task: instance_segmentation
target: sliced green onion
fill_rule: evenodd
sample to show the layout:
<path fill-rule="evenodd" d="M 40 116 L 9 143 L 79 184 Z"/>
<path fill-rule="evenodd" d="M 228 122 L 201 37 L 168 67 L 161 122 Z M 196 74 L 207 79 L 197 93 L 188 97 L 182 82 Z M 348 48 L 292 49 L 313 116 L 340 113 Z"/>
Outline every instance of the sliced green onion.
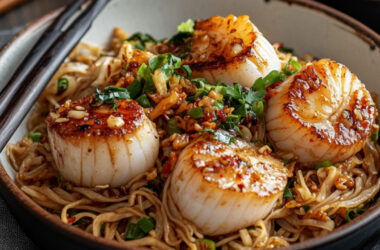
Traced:
<path fill-rule="evenodd" d="M 315 163 L 314 167 L 316 168 L 314 169 L 324 168 L 329 167 L 333 165 L 330 161 L 321 161 L 323 162 L 319 162 Z"/>
<path fill-rule="evenodd" d="M 151 105 L 149 99 L 146 94 L 144 94 L 142 95 L 137 98 L 136 99 L 136 100 L 139 104 L 140 105 L 144 108 L 148 108 L 152 106 Z"/>
<path fill-rule="evenodd" d="M 215 242 L 209 239 L 198 239 L 196 242 L 197 248 L 203 250 L 215 250 L 216 248 Z"/>
<path fill-rule="evenodd" d="M 152 230 L 155 228 L 155 224 L 153 219 L 149 217 L 142 217 L 137 223 L 138 227 L 146 234 L 147 234 Z"/>
<path fill-rule="evenodd" d="M 168 121 L 167 126 L 167 132 L 169 136 L 170 136 L 175 133 L 182 133 L 182 128 L 181 130 L 178 126 L 178 121 L 176 119 L 172 118 Z"/>
<path fill-rule="evenodd" d="M 276 70 L 272 70 L 268 75 L 263 78 L 261 77 L 257 79 L 254 83 L 252 87 L 252 89 L 257 90 L 265 90 L 266 87 L 279 81 L 283 81 L 286 79 L 286 75 Z"/>
<path fill-rule="evenodd" d="M 60 78 L 57 83 L 57 93 L 58 95 L 62 93 L 68 89 L 69 82 L 67 78 Z"/>
<path fill-rule="evenodd" d="M 302 66 L 300 66 L 302 65 L 295 60 L 291 59 L 290 59 L 285 66 L 283 70 L 284 70 L 285 74 L 290 75 L 294 74 L 295 73 L 299 70 L 300 70 Z M 289 70 L 289 63 L 294 69 L 295 70 Z"/>
<path fill-rule="evenodd" d="M 37 132 L 30 132 L 28 135 L 29 138 L 34 142 L 39 142 L 41 139 L 41 133 Z"/>
<path fill-rule="evenodd" d="M 253 108 L 254 113 L 258 116 L 262 116 L 264 112 L 264 105 L 263 101 L 259 101 Z"/>
<path fill-rule="evenodd" d="M 194 119 L 196 119 L 203 118 L 204 116 L 203 109 L 201 107 L 198 107 L 191 109 L 189 112 L 190 117 Z"/>
<path fill-rule="evenodd" d="M 220 100 L 218 100 L 214 102 L 214 105 L 216 109 L 221 110 L 224 108 L 224 103 L 222 99 Z"/>
<path fill-rule="evenodd" d="M 194 32 L 194 21 L 190 19 L 189 19 L 185 22 L 183 22 L 177 26 L 177 31 L 180 32 L 186 32 L 190 33 Z"/>

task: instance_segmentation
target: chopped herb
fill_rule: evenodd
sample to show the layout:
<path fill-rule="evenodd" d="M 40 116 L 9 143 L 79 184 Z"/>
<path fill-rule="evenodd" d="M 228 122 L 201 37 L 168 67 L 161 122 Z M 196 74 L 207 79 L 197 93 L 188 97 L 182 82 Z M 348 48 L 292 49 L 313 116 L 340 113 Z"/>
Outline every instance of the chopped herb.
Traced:
<path fill-rule="evenodd" d="M 129 64 L 126 64 L 124 68 L 125 71 L 128 71 L 129 67 Z"/>
<path fill-rule="evenodd" d="M 157 56 L 153 57 L 149 59 L 149 69 L 150 67 L 152 74 L 156 69 L 160 68 L 165 74 L 168 77 L 174 74 L 174 70 L 175 70 L 181 67 L 181 58 L 177 57 L 170 53 L 165 53 L 167 54 L 161 54 Z"/>
<path fill-rule="evenodd" d="M 142 90 L 142 86 L 139 81 L 135 80 L 127 87 L 127 89 L 131 98 L 134 99 L 138 96 L 139 96 Z"/>
<path fill-rule="evenodd" d="M 283 53 L 293 53 L 294 49 L 285 47 L 279 47 L 278 50 Z"/>
<path fill-rule="evenodd" d="M 151 105 L 149 99 L 146 94 L 144 94 L 142 95 L 137 98 L 136 99 L 136 100 L 139 104 L 140 105 L 144 108 L 148 108 L 152 106 Z"/>
<path fill-rule="evenodd" d="M 215 250 L 216 248 L 215 242 L 213 240 L 207 239 L 199 239 L 196 241 L 197 249 L 204 250 Z"/>
<path fill-rule="evenodd" d="M 227 115 L 226 120 L 223 124 L 223 128 L 227 130 L 232 129 L 233 129 L 239 125 L 240 123 L 240 117 L 239 115 L 229 114 L 231 115 Z"/>
<path fill-rule="evenodd" d="M 152 78 L 152 73 L 153 73 L 149 67 L 144 63 L 143 63 L 138 70 L 137 73 L 142 79 L 143 87 L 143 92 L 146 93 L 152 93 L 156 92 L 156 88 Z"/>
<path fill-rule="evenodd" d="M 262 101 L 266 93 L 266 91 L 264 90 L 260 90 L 255 92 L 255 91 L 250 90 L 247 95 L 245 99 L 245 101 L 249 104 L 253 105 L 257 103 L 258 101 Z"/>
<path fill-rule="evenodd" d="M 299 70 L 300 70 L 302 66 L 300 66 L 302 65 L 295 60 L 291 59 L 290 59 L 284 67 L 283 69 L 285 73 L 285 74 L 289 75 L 293 75 L 295 73 Z M 293 70 L 289 70 L 289 65 L 290 65 L 295 69 Z"/>
<path fill-rule="evenodd" d="M 310 206 L 306 205 L 304 205 L 303 208 L 306 214 L 310 209 Z"/>
<path fill-rule="evenodd" d="M 57 83 L 57 94 L 59 95 L 68 89 L 69 83 L 68 79 L 66 78 L 60 78 Z"/>
<path fill-rule="evenodd" d="M 205 128 L 204 131 L 206 132 L 213 133 L 216 131 L 214 130 L 209 128 Z"/>
<path fill-rule="evenodd" d="M 224 108 L 224 104 L 223 100 L 218 100 L 214 102 L 214 105 L 216 109 L 221 110 Z"/>
<path fill-rule="evenodd" d="M 146 45 L 147 43 L 151 43 L 156 44 L 158 41 L 150 35 L 149 34 L 135 33 L 125 41 L 134 41 L 135 43 L 134 45 L 136 49 L 144 50 L 146 49 Z"/>
<path fill-rule="evenodd" d="M 181 67 L 184 72 L 186 73 L 186 77 L 189 78 L 190 78 L 192 73 L 191 69 L 189 65 L 182 65 Z"/>
<path fill-rule="evenodd" d="M 146 236 L 149 232 L 155 228 L 155 224 L 153 219 L 148 217 L 143 217 L 136 223 L 129 223 L 126 228 L 125 239 L 128 240 L 133 240 L 142 238 Z"/>
<path fill-rule="evenodd" d="M 264 112 L 264 105 L 263 101 L 259 101 L 253 108 L 253 110 L 257 116 L 262 116 Z"/>
<path fill-rule="evenodd" d="M 283 81 L 286 79 L 286 75 L 278 71 L 274 70 L 268 74 L 268 75 L 263 78 L 261 77 L 256 80 L 252 87 L 252 89 L 257 90 L 265 90 L 266 87 L 279 81 Z"/>
<path fill-rule="evenodd" d="M 113 104 L 113 109 L 117 108 L 116 100 L 129 99 L 131 99 L 128 90 L 125 88 L 121 88 L 113 86 L 107 86 L 102 92 L 98 89 L 96 89 L 96 93 L 94 95 L 94 101 L 96 102 L 100 102 L 104 104 Z"/>
<path fill-rule="evenodd" d="M 34 142 L 39 142 L 41 139 L 41 133 L 37 132 L 31 132 L 28 134 L 28 138 L 29 138 Z"/>
<path fill-rule="evenodd" d="M 316 168 L 314 169 L 324 168 L 329 167 L 333 165 L 330 161 L 321 161 L 323 162 L 319 162 L 315 163 L 314 167 Z"/>
<path fill-rule="evenodd" d="M 67 213 L 68 217 L 72 217 L 71 218 L 75 216 L 77 213 L 78 212 L 74 210 L 71 210 L 67 211 Z"/>
<path fill-rule="evenodd" d="M 354 218 L 352 217 L 351 216 L 363 214 L 366 210 L 364 208 L 360 207 L 356 208 L 358 209 L 349 209 L 346 211 L 346 215 L 345 219 L 348 223 L 349 222 Z"/>
<path fill-rule="evenodd" d="M 182 22 L 179 26 L 178 24 L 177 29 L 178 33 L 173 36 L 173 37 L 169 39 L 168 43 L 173 43 L 177 44 L 184 43 L 188 38 L 192 37 L 194 30 L 194 22 L 190 19 L 185 22 Z"/>
<path fill-rule="evenodd" d="M 145 237 L 146 234 L 142 231 L 136 223 L 129 223 L 126 228 L 125 239 L 128 240 L 134 240 L 139 239 Z"/>
<path fill-rule="evenodd" d="M 167 132 L 169 136 L 170 136 L 175 133 L 182 133 L 182 128 L 181 130 L 178 126 L 178 121 L 176 119 L 172 118 L 168 121 L 167 126 Z"/>
<path fill-rule="evenodd" d="M 197 108 L 192 108 L 189 112 L 190 117 L 194 119 L 204 118 L 202 117 L 204 117 L 204 113 L 202 108 L 200 107 L 195 107 Z"/>
<path fill-rule="evenodd" d="M 292 180 L 288 180 L 288 182 L 285 188 L 283 195 L 283 197 L 294 199 L 294 196 L 290 190 L 290 187 L 292 183 Z"/>
<path fill-rule="evenodd" d="M 225 143 L 228 144 L 235 142 L 236 142 L 236 138 L 232 135 L 226 131 L 224 130 L 218 129 L 214 134 L 213 138 L 220 141 Z"/>
<path fill-rule="evenodd" d="M 194 32 L 194 21 L 190 19 L 189 18 L 186 22 L 182 22 L 179 26 L 178 24 L 177 31 L 180 32 L 186 32 L 190 33 Z"/>
<path fill-rule="evenodd" d="M 154 218 L 146 217 L 142 217 L 137 223 L 138 227 L 146 234 L 148 233 L 155 228 L 155 223 L 153 219 Z"/>

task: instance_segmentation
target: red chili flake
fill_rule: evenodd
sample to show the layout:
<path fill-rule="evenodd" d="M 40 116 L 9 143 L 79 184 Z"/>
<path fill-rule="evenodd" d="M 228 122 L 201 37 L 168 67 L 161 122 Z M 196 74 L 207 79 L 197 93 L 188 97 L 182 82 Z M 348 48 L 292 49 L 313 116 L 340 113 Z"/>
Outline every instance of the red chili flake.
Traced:
<path fill-rule="evenodd" d="M 73 217 L 67 217 L 68 223 L 74 223 L 76 221 L 76 217 L 75 216 Z"/>
<path fill-rule="evenodd" d="M 205 112 L 204 115 L 204 119 L 207 121 L 212 121 L 212 120 L 214 116 L 212 112 Z"/>
<path fill-rule="evenodd" d="M 236 173 L 236 178 L 241 179 L 242 179 L 242 176 L 239 172 L 237 175 Z"/>
<path fill-rule="evenodd" d="M 166 120 L 170 120 L 170 117 L 166 114 L 164 113 L 163 115 Z"/>
<path fill-rule="evenodd" d="M 170 159 L 168 159 L 163 166 L 162 170 L 162 174 L 164 177 L 169 176 L 169 175 L 171 172 L 171 166 Z"/>
<path fill-rule="evenodd" d="M 224 114 L 221 110 L 216 110 L 216 111 L 220 118 L 221 122 L 225 122 L 226 120 L 226 118 Z"/>
<path fill-rule="evenodd" d="M 238 184 L 238 189 L 239 187 L 240 191 L 244 190 L 242 189 L 245 188 L 245 185 L 243 184 Z"/>

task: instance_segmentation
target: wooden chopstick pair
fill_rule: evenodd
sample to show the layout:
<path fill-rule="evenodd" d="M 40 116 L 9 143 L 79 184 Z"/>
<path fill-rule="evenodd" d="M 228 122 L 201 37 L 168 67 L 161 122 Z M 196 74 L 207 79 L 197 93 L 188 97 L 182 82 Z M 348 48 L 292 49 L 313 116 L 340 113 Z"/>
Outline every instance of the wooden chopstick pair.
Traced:
<path fill-rule="evenodd" d="M 66 9 L 51 25 L 33 48 L 2 91 L 0 95 L 0 152 L 4 148 L 8 141 L 27 114 L 51 78 L 64 60 L 88 30 L 96 17 L 108 2 L 108 0 L 92 0 L 85 9 L 70 25 L 64 32 L 62 28 L 70 17 L 75 13 L 85 0 L 79 0 L 72 3 Z"/>

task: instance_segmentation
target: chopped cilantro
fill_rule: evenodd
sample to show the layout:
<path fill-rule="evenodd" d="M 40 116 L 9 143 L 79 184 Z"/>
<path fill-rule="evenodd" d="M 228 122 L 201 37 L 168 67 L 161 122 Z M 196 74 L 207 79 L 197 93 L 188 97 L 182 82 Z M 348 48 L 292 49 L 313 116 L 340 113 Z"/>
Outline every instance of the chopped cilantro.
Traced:
<path fill-rule="evenodd" d="M 321 161 L 323 162 L 319 162 L 315 163 L 314 167 L 316 168 L 314 169 L 324 168 L 329 167 L 333 165 L 330 161 Z"/>
<path fill-rule="evenodd" d="M 138 33 L 134 33 L 132 36 L 125 40 L 128 41 L 134 41 L 135 43 L 134 45 L 136 49 L 144 50 L 146 49 L 146 45 L 147 43 L 151 43 L 156 44 L 158 41 L 150 35 L 148 34 L 143 34 L 139 32 Z"/>
<path fill-rule="evenodd" d="M 37 132 L 31 132 L 28 134 L 28 138 L 29 138 L 34 142 L 39 142 L 41 139 L 41 133 Z"/>

